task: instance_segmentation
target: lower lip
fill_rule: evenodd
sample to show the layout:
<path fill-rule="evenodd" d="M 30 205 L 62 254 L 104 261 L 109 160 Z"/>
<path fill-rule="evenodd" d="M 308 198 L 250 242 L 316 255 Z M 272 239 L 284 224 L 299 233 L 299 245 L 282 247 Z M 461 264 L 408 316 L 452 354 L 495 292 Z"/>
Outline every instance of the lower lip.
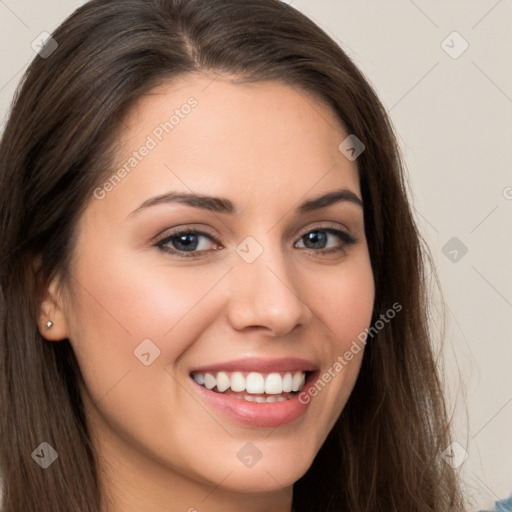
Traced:
<path fill-rule="evenodd" d="M 315 384 L 312 373 L 307 380 L 303 390 L 287 400 L 279 402 L 263 403 L 250 402 L 212 391 L 198 384 L 192 378 L 191 380 L 195 388 L 199 393 L 204 401 L 231 419 L 243 424 L 258 427 L 276 427 L 290 423 L 303 415 L 307 410 L 309 403 L 304 404 L 299 401 L 299 396 L 304 393 L 307 393 L 309 388 Z"/>

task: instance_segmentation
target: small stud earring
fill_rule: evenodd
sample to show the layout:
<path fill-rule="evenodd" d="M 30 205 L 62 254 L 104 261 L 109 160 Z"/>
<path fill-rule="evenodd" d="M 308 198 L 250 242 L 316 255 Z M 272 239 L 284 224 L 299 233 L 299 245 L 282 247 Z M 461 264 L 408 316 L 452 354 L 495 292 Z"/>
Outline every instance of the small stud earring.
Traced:
<path fill-rule="evenodd" d="M 47 323 L 46 321 L 46 328 L 49 329 L 53 326 L 53 322 L 52 321 L 48 321 Z"/>

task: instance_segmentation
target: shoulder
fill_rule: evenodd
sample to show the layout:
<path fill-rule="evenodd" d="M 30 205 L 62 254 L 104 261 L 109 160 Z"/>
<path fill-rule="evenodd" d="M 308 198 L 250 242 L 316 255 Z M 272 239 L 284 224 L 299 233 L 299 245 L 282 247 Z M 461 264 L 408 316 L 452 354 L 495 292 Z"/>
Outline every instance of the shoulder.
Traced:
<path fill-rule="evenodd" d="M 499 500 L 494 503 L 494 508 L 493 508 L 489 510 L 480 510 L 477 512 L 512 512 L 512 492 L 509 497 L 505 499 Z"/>

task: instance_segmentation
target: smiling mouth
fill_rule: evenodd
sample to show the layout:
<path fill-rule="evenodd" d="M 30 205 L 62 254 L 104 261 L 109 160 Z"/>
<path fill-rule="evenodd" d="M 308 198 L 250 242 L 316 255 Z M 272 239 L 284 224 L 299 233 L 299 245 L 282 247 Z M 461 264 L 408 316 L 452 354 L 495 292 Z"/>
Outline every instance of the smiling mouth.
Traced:
<path fill-rule="evenodd" d="M 304 387 L 307 380 L 313 372 L 303 371 L 273 372 L 269 373 L 234 371 L 220 371 L 218 372 L 194 372 L 190 375 L 196 383 L 205 388 L 216 393 L 230 396 L 244 401 L 260 403 L 269 403 L 286 401 L 296 396 Z"/>

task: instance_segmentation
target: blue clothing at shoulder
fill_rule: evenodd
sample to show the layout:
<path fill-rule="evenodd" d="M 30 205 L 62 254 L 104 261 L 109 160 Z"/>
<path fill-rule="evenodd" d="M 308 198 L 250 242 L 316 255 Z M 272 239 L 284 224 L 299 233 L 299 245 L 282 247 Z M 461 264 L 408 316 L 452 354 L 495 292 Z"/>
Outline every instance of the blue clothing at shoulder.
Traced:
<path fill-rule="evenodd" d="M 512 493 L 509 497 L 503 500 L 496 501 L 492 510 L 482 510 L 478 512 L 512 512 Z"/>

